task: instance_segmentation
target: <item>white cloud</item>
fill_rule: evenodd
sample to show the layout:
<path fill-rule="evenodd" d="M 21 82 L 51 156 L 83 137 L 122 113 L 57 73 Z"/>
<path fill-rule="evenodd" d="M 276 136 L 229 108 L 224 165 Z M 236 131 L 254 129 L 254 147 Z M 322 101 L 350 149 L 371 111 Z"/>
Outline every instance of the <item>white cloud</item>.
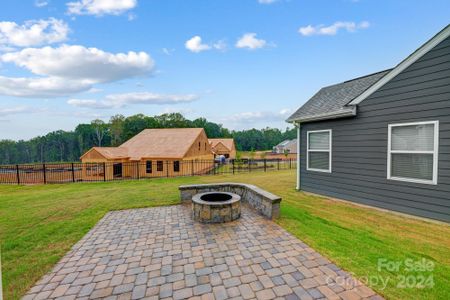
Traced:
<path fill-rule="evenodd" d="M 32 112 L 31 108 L 24 106 L 18 106 L 16 107 L 4 108 L 0 108 L 0 117 L 8 116 L 11 115 L 15 114 L 28 113 Z"/>
<path fill-rule="evenodd" d="M 221 51 L 225 51 L 227 47 L 225 40 L 219 40 L 216 42 L 210 44 L 204 43 L 203 42 L 201 37 L 199 36 L 195 36 L 185 42 L 185 47 L 192 52 L 197 53 L 208 50 L 215 49 Z"/>
<path fill-rule="evenodd" d="M 185 42 L 185 48 L 195 53 L 197 53 L 212 49 L 210 48 L 212 47 L 207 44 L 202 43 L 202 38 L 199 36 L 195 36 Z"/>
<path fill-rule="evenodd" d="M 166 55 L 171 56 L 175 51 L 175 49 L 171 48 L 162 48 L 162 52 Z"/>
<path fill-rule="evenodd" d="M 106 96 L 103 100 L 85 99 L 71 99 L 67 101 L 68 104 L 77 107 L 100 109 L 121 108 L 129 105 L 138 104 L 163 105 L 164 104 L 177 104 L 193 102 L 199 98 L 197 95 L 193 94 L 180 95 L 174 94 L 159 94 L 147 92 L 136 92 L 132 93 L 112 94 Z"/>
<path fill-rule="evenodd" d="M 268 122 L 269 121 L 279 121 L 284 120 L 291 114 L 292 110 L 290 109 L 283 109 L 277 112 L 263 111 L 248 112 L 244 112 L 232 115 L 228 117 L 224 118 L 224 121 L 230 121 L 240 123 L 250 123 L 263 120 Z"/>
<path fill-rule="evenodd" d="M 16 51 L 17 49 L 17 48 L 6 46 L 2 46 L 0 43 L 0 52 L 9 52 Z"/>
<path fill-rule="evenodd" d="M 91 88 L 87 91 L 85 92 L 91 94 L 102 92 L 104 90 L 97 88 Z"/>
<path fill-rule="evenodd" d="M 86 83 L 58 78 L 51 77 L 43 78 L 35 77 L 37 78 L 13 78 L 0 76 L 0 94 L 5 95 L 19 97 L 39 98 L 44 97 L 56 97 L 65 96 L 80 92 L 86 91 L 90 89 L 91 85 Z"/>
<path fill-rule="evenodd" d="M 0 107 L 0 122 L 11 122 L 10 116 L 22 114 L 28 115 L 38 113 L 42 113 L 47 111 L 47 108 L 39 107 L 21 106 L 17 106 L 15 107 Z"/>
<path fill-rule="evenodd" d="M 48 5 L 50 1 L 42 0 L 35 0 L 34 5 L 39 8 L 44 7 Z"/>
<path fill-rule="evenodd" d="M 20 47 L 27 47 L 60 42 L 65 41 L 69 32 L 69 27 L 64 21 L 51 18 L 47 20 L 34 20 L 26 21 L 22 26 L 14 22 L 0 22 L 0 45 L 4 45 Z"/>
<path fill-rule="evenodd" d="M 67 13 L 73 15 L 94 15 L 98 16 L 109 15 L 119 15 L 123 13 L 136 7 L 137 5 L 137 0 L 81 0 L 67 3 Z"/>
<path fill-rule="evenodd" d="M 370 24 L 367 20 L 359 23 L 351 22 L 336 22 L 330 26 L 318 25 L 317 26 L 309 25 L 304 27 L 300 27 L 298 31 L 301 35 L 305 36 L 320 35 L 337 35 L 338 31 L 342 29 L 348 32 L 354 32 L 360 29 L 364 29 L 369 28 Z"/>
<path fill-rule="evenodd" d="M 76 107 L 89 108 L 101 109 L 106 108 L 111 108 L 114 106 L 110 106 L 97 101 L 98 100 L 90 99 L 69 99 L 67 102 L 68 104 Z"/>
<path fill-rule="evenodd" d="M 40 48 L 27 48 L 20 51 L 0 55 L 0 62 L 13 63 L 28 70 L 34 74 L 43 77 L 19 77 L 15 78 L 0 76 L 0 94 L 19 97 L 59 97 L 81 92 L 92 90 L 94 84 L 111 82 L 127 78 L 147 75 L 153 70 L 154 62 L 146 52 L 133 52 L 112 54 L 95 48 L 86 48 L 82 46 L 70 46 L 64 45 L 57 48 L 48 47 Z"/>
<path fill-rule="evenodd" d="M 245 33 L 242 37 L 238 39 L 235 46 L 238 48 L 246 48 L 252 50 L 258 49 L 267 46 L 267 42 L 265 40 L 256 38 L 257 33 Z"/>
<path fill-rule="evenodd" d="M 53 77 L 80 81 L 86 84 L 103 83 L 149 74 L 152 70 L 154 66 L 154 62 L 148 54 L 144 52 L 138 52 L 119 53 L 115 54 L 106 52 L 96 48 L 87 48 L 83 46 L 73 46 L 63 45 L 57 48 L 48 47 L 40 48 L 27 48 L 17 52 L 7 53 L 0 56 L 0 61 L 12 63 L 24 68 L 37 75 Z"/>
<path fill-rule="evenodd" d="M 225 51 L 227 49 L 227 45 L 225 41 L 226 40 L 220 40 L 218 41 L 213 44 L 213 48 L 218 50 L 221 51 Z"/>

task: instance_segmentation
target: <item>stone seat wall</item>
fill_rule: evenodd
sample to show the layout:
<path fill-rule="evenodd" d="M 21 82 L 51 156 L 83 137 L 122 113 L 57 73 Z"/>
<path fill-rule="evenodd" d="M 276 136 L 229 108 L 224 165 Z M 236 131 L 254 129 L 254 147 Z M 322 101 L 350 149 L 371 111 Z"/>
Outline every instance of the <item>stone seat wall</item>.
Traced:
<path fill-rule="evenodd" d="M 181 200 L 184 202 L 189 202 L 195 194 L 209 192 L 230 192 L 241 196 L 241 201 L 249 205 L 262 215 L 270 219 L 278 218 L 279 214 L 281 198 L 258 187 L 253 185 L 241 183 L 218 183 L 214 184 L 183 185 L 179 187 Z"/>

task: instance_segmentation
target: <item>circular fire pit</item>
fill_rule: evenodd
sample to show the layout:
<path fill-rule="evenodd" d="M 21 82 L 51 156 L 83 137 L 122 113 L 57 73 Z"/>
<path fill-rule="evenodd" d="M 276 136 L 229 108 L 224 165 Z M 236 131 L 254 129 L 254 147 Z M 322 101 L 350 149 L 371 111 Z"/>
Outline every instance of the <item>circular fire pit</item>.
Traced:
<path fill-rule="evenodd" d="M 204 223 L 222 223 L 232 221 L 238 219 L 241 213 L 240 203 L 241 197 L 237 194 L 225 192 L 208 192 L 194 195 L 192 198 L 192 202 L 193 216 L 194 220 Z"/>

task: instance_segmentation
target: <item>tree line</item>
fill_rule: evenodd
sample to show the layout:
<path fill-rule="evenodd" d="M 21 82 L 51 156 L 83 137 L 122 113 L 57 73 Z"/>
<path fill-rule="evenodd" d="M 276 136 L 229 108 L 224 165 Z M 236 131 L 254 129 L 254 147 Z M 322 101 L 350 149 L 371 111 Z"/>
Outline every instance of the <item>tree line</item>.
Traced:
<path fill-rule="evenodd" d="M 284 132 L 275 128 L 255 129 L 236 131 L 231 131 L 216 123 L 211 122 L 204 118 L 198 118 L 194 120 L 189 120 L 179 113 L 172 113 L 156 116 L 148 116 L 141 114 L 126 117 L 122 115 L 115 115 L 107 122 L 97 119 L 88 124 L 80 124 L 72 131 L 59 130 L 27 140 L 0 140 L 0 164 L 13 164 L 47 162 L 78 162 L 81 155 L 94 146 L 118 146 L 146 128 L 203 128 L 209 138 L 234 138 L 237 149 L 241 151 L 260 150 L 267 150 L 286 139 L 293 139 L 297 136 L 295 130 L 287 128 Z"/>

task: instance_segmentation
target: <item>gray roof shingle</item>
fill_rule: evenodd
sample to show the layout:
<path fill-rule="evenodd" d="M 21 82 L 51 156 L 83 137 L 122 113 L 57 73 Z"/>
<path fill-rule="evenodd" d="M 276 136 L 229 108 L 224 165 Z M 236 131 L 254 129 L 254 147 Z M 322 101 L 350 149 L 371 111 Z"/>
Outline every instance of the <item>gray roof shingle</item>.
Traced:
<path fill-rule="evenodd" d="M 388 73 L 390 70 L 383 71 L 333 85 L 322 88 L 299 109 L 287 119 L 288 122 L 299 121 L 305 121 L 321 119 L 330 119 L 342 115 L 350 114 L 354 111 L 354 107 L 347 106 L 347 104 Z"/>

